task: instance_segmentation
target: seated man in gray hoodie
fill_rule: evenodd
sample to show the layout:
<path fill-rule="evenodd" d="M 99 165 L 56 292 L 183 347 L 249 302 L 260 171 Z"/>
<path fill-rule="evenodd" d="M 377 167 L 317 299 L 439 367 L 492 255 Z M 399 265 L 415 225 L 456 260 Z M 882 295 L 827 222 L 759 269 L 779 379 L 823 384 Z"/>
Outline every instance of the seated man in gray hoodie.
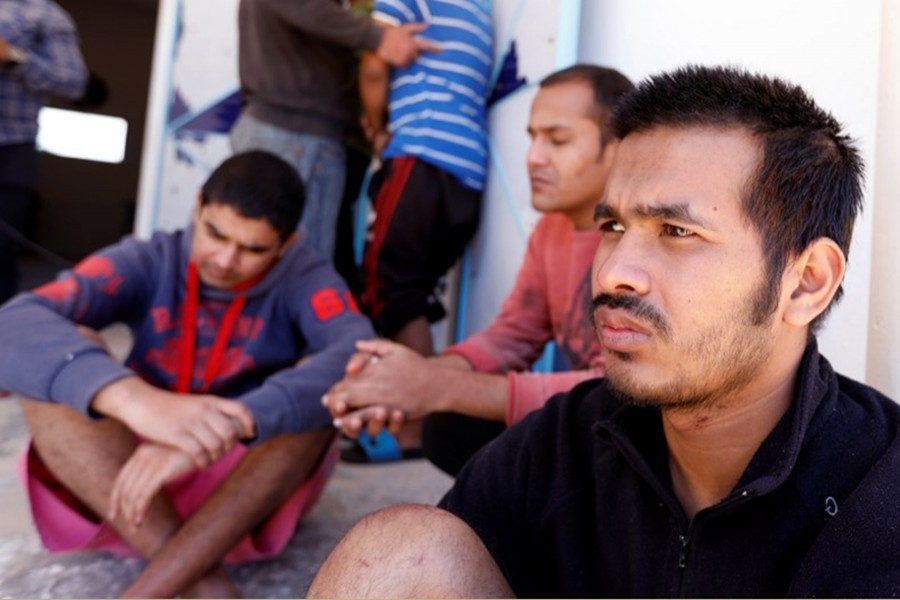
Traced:
<path fill-rule="evenodd" d="M 296 225 L 302 214 L 304 187 L 293 167 L 264 151 L 230 157 L 212 173 L 200 192 L 191 227 L 183 231 L 156 234 L 148 241 L 128 238 L 87 258 L 58 280 L 21 295 L 0 308 L 0 387 L 18 393 L 33 440 L 21 464 L 37 528 L 49 551 L 100 549 L 147 558 L 150 563 L 124 595 L 142 597 L 192 596 L 233 597 L 239 594 L 219 565 L 274 556 L 288 544 L 298 520 L 313 507 L 337 459 L 329 415 L 318 399 L 341 375 L 356 340 L 372 336 L 371 324 L 360 314 L 345 285 L 324 259 L 297 243 Z M 117 322 L 128 325 L 134 344 L 124 365 L 112 358 L 91 332 Z"/>

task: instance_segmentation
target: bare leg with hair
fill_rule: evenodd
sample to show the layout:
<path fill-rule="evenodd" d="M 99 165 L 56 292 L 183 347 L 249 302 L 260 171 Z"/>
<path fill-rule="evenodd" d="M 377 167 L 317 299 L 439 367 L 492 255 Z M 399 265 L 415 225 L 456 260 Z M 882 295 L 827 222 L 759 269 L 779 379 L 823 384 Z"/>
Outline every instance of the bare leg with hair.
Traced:
<path fill-rule="evenodd" d="M 124 425 L 112 419 L 93 421 L 67 406 L 22 399 L 21 403 L 23 414 L 33 439 L 34 449 L 54 475 L 101 520 L 108 512 L 110 494 L 118 472 L 137 446 L 136 438 Z M 126 541 L 144 556 L 153 556 L 180 525 L 180 521 L 165 496 L 159 495 L 152 501 L 142 526 L 137 530 L 118 520 L 111 523 Z"/>
<path fill-rule="evenodd" d="M 454 597 L 459 598 L 511 598 L 513 592 L 488 551 L 471 528 L 456 516 L 435 507 L 419 505 L 404 505 L 389 508 L 365 517 L 342 539 L 326 560 L 310 586 L 308 598 Z"/>
<path fill-rule="evenodd" d="M 220 579 L 225 573 L 215 570 L 226 553 L 248 532 L 281 505 L 310 475 L 318 465 L 333 436 L 331 431 L 281 436 L 251 448 L 237 467 L 199 510 L 181 527 L 152 559 L 138 579 L 122 595 L 126 597 L 169 597 L 184 591 L 206 596 L 211 592 L 221 598 L 223 591 L 216 590 L 211 580 L 205 591 L 189 588 L 204 572 Z"/>
<path fill-rule="evenodd" d="M 180 594 L 202 597 L 232 597 L 239 594 L 220 566 L 222 558 L 241 538 L 289 497 L 317 466 L 332 437 L 331 431 L 283 436 L 251 448 L 234 471 L 199 510 L 183 524 L 165 494 L 156 494 L 140 527 L 132 527 L 119 517 L 111 523 L 125 540 L 149 560 L 147 568 L 124 594 L 142 597 L 166 597 Z M 54 475 L 97 515 L 108 515 L 110 494 L 119 471 L 138 445 L 133 434 L 120 423 L 112 419 L 93 421 L 67 406 L 22 400 L 22 408 L 38 453 Z"/>

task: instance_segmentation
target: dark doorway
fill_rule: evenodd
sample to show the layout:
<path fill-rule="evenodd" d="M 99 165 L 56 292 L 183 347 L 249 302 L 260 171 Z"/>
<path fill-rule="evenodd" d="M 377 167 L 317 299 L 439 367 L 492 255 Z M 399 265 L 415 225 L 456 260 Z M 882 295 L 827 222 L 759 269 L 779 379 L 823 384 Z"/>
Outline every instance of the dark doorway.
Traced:
<path fill-rule="evenodd" d="M 129 123 L 124 162 L 114 164 L 58 157 L 41 153 L 33 225 L 33 239 L 42 246 L 71 261 L 76 261 L 92 251 L 113 242 L 132 230 L 141 160 L 146 110 L 158 5 L 157 0 L 118 0 L 107 2 L 92 0 L 57 0 L 72 16 L 78 27 L 83 53 L 88 67 L 107 87 L 107 97 L 99 106 L 77 107 L 73 109 L 124 118 Z M 56 271 L 56 266 L 33 254 L 26 258 L 24 287 L 35 283 L 33 274 L 29 278 L 27 271 Z M 63 103 L 53 103 L 58 108 L 73 108 Z"/>

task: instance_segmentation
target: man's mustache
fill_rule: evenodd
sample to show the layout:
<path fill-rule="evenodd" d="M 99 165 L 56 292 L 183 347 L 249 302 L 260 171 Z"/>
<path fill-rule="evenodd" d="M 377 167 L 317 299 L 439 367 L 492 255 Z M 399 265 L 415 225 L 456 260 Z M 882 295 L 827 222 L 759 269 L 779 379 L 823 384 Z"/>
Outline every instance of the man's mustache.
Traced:
<path fill-rule="evenodd" d="M 595 328 L 597 324 L 595 318 L 596 310 L 602 306 L 614 309 L 623 309 L 638 320 L 648 324 L 666 338 L 669 334 L 669 327 L 667 321 L 660 311 L 637 296 L 624 294 L 614 295 L 606 293 L 602 293 L 593 297 L 591 304 L 591 321 Z"/>

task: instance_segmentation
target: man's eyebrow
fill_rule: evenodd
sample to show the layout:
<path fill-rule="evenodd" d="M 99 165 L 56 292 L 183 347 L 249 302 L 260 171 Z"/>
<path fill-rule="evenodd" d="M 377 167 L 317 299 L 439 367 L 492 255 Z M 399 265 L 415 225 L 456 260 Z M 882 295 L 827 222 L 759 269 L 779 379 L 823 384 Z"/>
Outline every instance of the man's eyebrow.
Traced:
<path fill-rule="evenodd" d="M 639 217 L 646 218 L 652 218 L 664 220 L 673 220 L 698 226 L 702 228 L 709 228 L 703 220 L 692 213 L 689 204 L 685 202 L 680 203 L 649 205 L 641 205 L 636 208 L 635 212 Z"/>
<path fill-rule="evenodd" d="M 708 225 L 700 218 L 693 214 L 688 203 L 676 203 L 670 204 L 639 205 L 634 210 L 634 214 L 640 219 L 674 220 L 687 224 L 695 225 L 705 229 L 709 229 Z M 594 220 L 607 219 L 621 220 L 620 214 L 611 206 L 601 202 L 594 209 Z"/>
<path fill-rule="evenodd" d="M 526 130 L 529 135 L 533 135 L 534 133 L 539 132 L 550 134 L 561 131 L 570 131 L 574 129 L 574 126 L 563 124 L 555 124 L 553 125 L 543 126 L 539 127 L 527 126 Z"/>
<path fill-rule="evenodd" d="M 255 252 L 264 252 L 270 250 L 273 246 L 270 244 L 239 244 L 240 248 L 246 251 Z M 204 223 L 208 231 L 215 236 L 225 238 L 225 234 L 220 231 L 214 224 L 207 220 Z"/>
<path fill-rule="evenodd" d="M 220 236 L 222 235 L 221 231 L 210 221 L 204 218 L 203 223 L 207 230 L 209 232 L 215 235 Z"/>

